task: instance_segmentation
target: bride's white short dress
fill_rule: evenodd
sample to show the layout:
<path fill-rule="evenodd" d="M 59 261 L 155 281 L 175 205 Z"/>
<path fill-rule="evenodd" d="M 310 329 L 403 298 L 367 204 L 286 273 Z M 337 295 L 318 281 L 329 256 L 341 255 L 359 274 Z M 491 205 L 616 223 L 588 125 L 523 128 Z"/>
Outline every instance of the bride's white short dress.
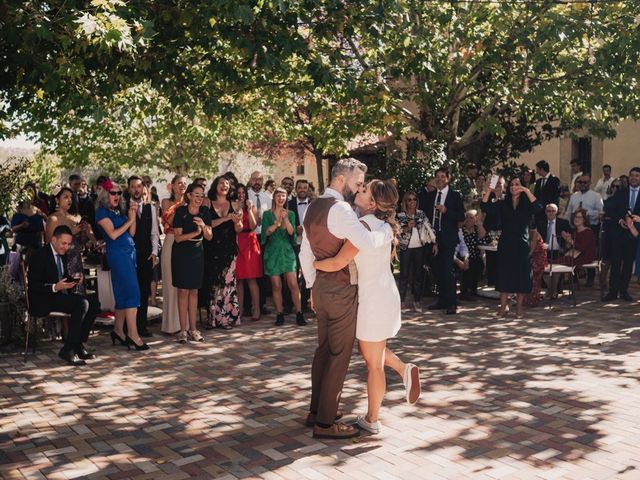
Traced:
<path fill-rule="evenodd" d="M 399 294 L 391 268 L 391 242 L 371 251 L 360 251 L 355 258 L 358 275 L 358 296 L 359 300 L 357 318 L 356 336 L 359 340 L 375 342 L 394 337 L 401 327 L 401 304 Z M 359 219 L 368 225 L 371 231 L 376 231 L 385 228 L 392 228 L 388 224 L 372 215 L 367 215 Z"/>

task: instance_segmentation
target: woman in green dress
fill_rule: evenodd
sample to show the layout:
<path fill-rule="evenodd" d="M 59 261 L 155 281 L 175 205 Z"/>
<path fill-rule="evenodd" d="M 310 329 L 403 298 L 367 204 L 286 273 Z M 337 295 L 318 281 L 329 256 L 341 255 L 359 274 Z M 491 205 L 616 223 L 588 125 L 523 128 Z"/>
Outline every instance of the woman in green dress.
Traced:
<path fill-rule="evenodd" d="M 262 219 L 261 242 L 263 246 L 264 272 L 271 278 L 273 297 L 277 312 L 277 318 L 275 324 L 279 326 L 284 324 L 284 320 L 281 276 L 283 275 L 291 294 L 291 299 L 296 311 L 296 322 L 300 325 L 306 325 L 301 309 L 301 299 L 296 274 L 296 255 L 293 247 L 296 243 L 295 216 L 293 212 L 286 209 L 287 192 L 282 188 L 277 188 L 274 192 L 271 210 L 265 211 Z"/>

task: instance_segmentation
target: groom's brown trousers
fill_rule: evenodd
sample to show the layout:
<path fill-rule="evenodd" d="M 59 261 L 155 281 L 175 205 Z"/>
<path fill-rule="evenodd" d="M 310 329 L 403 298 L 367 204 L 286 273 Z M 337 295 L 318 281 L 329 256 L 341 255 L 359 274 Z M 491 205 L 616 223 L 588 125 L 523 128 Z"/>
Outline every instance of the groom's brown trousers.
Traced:
<path fill-rule="evenodd" d="M 318 346 L 315 353 L 312 365 L 312 395 L 310 409 L 311 414 L 317 412 L 316 423 L 330 425 L 334 423 L 344 382 L 349 365 L 355 339 L 358 301 L 358 294 L 357 285 L 350 285 L 337 280 L 335 275 L 318 272 L 313 289 L 313 299 L 317 315 L 318 333 Z"/>

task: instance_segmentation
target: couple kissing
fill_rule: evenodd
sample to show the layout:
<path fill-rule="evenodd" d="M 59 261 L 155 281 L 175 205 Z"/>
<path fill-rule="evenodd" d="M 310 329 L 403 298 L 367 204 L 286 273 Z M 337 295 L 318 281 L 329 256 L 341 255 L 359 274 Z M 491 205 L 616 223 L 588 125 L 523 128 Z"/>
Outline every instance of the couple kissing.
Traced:
<path fill-rule="evenodd" d="M 406 390 L 406 400 L 413 405 L 420 397 L 420 380 L 417 365 L 402 362 L 386 345 L 386 341 L 396 335 L 401 325 L 401 310 L 400 297 L 390 265 L 395 249 L 397 226 L 395 216 L 398 193 L 393 183 L 374 180 L 365 185 L 366 165 L 356 159 L 341 159 L 332 169 L 330 187 L 308 207 L 304 221 L 304 231 L 300 254 L 301 267 L 308 286 L 311 290 L 318 323 L 318 344 L 312 364 L 312 393 L 307 425 L 313 428 L 313 438 L 330 438 L 343 439 L 358 436 L 361 429 L 375 434 L 380 432 L 379 412 L 386 387 L 384 367 L 389 366 L 401 376 Z M 337 421 L 343 416 L 337 409 L 356 337 L 359 342 L 359 349 L 367 365 L 368 412 L 357 417 L 357 427 Z M 362 217 L 358 218 L 352 207 L 354 202 Z"/>

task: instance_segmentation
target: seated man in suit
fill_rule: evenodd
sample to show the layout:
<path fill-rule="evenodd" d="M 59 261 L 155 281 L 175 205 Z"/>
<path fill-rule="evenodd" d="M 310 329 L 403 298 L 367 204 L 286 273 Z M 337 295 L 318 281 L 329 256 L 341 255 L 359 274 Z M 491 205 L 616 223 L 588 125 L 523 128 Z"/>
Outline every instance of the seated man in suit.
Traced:
<path fill-rule="evenodd" d="M 571 234 L 573 229 L 569 221 L 558 217 L 558 205 L 550 203 L 545 206 L 546 219 L 537 222 L 537 231 L 542 237 L 547 247 L 548 258 L 554 260 L 563 254 L 566 247 L 563 232 Z"/>
<path fill-rule="evenodd" d="M 82 343 L 82 339 L 87 337 L 96 315 L 95 309 L 91 308 L 87 298 L 72 292 L 78 283 L 68 276 L 66 253 L 72 245 L 72 233 L 70 228 L 64 224 L 55 228 L 50 244 L 34 252 L 29 260 L 28 279 L 28 287 L 29 303 L 32 315 L 45 316 L 52 312 L 59 312 L 66 313 L 71 316 L 68 333 L 63 346 L 59 353 L 60 358 L 75 366 L 86 364 L 85 360 L 94 358 L 93 354 L 87 352 Z"/>

